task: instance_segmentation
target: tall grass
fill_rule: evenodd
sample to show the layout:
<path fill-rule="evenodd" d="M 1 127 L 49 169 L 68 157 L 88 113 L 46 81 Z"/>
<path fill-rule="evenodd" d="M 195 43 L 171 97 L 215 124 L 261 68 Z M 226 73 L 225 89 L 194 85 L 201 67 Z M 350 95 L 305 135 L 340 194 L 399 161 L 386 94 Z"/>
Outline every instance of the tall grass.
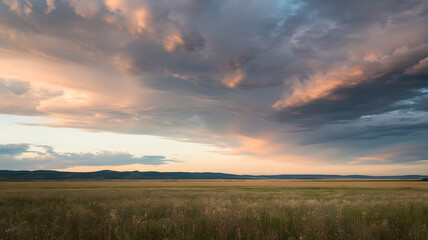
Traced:
<path fill-rule="evenodd" d="M 400 189 L 303 189 L 224 188 L 194 189 L 184 188 L 182 189 L 82 189 L 72 190 L 50 189 L 24 189 L 17 191 L 0 193 L 0 239 L 428 239 L 428 192 L 424 190 Z"/>

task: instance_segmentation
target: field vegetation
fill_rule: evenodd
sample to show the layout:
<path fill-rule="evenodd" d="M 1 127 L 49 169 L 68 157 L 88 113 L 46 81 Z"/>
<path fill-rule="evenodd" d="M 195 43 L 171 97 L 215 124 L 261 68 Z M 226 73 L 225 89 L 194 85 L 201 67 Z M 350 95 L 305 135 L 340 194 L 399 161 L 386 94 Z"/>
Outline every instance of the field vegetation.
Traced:
<path fill-rule="evenodd" d="M 122 182 L 0 182 L 0 239 L 428 239 L 428 186 L 427 182 L 402 181 L 252 181 L 148 181 Z"/>

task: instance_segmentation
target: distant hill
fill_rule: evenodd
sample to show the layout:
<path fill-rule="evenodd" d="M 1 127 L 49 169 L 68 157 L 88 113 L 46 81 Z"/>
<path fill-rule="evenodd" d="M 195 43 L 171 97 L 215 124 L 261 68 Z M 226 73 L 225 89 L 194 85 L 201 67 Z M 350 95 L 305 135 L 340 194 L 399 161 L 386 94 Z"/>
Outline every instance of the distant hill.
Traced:
<path fill-rule="evenodd" d="M 52 180 L 137 180 L 176 179 L 418 179 L 427 178 L 427 175 L 412 175 L 390 176 L 379 176 L 357 175 L 291 175 L 287 174 L 279 175 L 241 175 L 220 173 L 204 172 L 157 172 L 151 171 L 147 172 L 131 171 L 121 172 L 105 170 L 94 172 L 65 172 L 45 170 L 29 171 L 0 170 L 0 181 L 17 181 Z"/>

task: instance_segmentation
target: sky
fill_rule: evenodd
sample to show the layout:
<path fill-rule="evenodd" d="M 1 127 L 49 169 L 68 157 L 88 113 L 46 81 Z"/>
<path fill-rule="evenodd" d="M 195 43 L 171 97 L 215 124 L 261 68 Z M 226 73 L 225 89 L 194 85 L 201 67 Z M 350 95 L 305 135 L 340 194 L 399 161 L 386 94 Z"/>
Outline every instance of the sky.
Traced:
<path fill-rule="evenodd" d="M 49 169 L 71 171 L 93 171 L 105 169 L 124 171 L 158 171 L 219 172 L 243 174 L 353 174 L 388 175 L 424 174 L 428 171 L 428 2 L 424 0 L 349 0 L 265 0 L 0 0 L 0 169 L 23 170 Z"/>

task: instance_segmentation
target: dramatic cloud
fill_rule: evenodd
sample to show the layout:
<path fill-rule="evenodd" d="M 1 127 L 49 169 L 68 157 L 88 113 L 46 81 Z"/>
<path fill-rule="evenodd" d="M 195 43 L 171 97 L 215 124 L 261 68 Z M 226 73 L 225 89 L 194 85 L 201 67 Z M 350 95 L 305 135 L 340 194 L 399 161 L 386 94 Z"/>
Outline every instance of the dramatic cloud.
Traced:
<path fill-rule="evenodd" d="M 7 114 L 48 116 L 50 120 L 37 125 L 124 133 L 156 135 L 174 139 L 215 145 L 223 149 L 225 154 L 245 155 L 260 159 L 308 163 L 332 162 L 341 164 L 392 163 L 415 163 L 427 159 L 428 93 L 428 3 L 422 0 L 400 1 L 391 0 L 365 1 L 270 0 L 266 1 L 154 0 L 48 0 L 44 1 L 18 0 L 0 0 L 0 112 Z M 109 163 L 111 152 L 87 157 L 96 164 L 102 157 Z M 405 157 L 401 146 L 411 150 L 411 157 Z M 132 161 L 133 156 L 121 156 Z"/>
<path fill-rule="evenodd" d="M 53 148 L 49 146 L 25 144 L 8 144 L 4 145 L 0 145 L 0 162 L 3 168 L 10 169 L 58 169 L 79 166 L 114 166 L 134 164 L 157 165 L 166 164 L 170 162 L 179 162 L 176 160 L 171 160 L 167 159 L 163 156 L 147 156 L 137 157 L 125 152 L 120 152 L 102 151 L 95 153 L 61 153 L 55 152 Z"/>

